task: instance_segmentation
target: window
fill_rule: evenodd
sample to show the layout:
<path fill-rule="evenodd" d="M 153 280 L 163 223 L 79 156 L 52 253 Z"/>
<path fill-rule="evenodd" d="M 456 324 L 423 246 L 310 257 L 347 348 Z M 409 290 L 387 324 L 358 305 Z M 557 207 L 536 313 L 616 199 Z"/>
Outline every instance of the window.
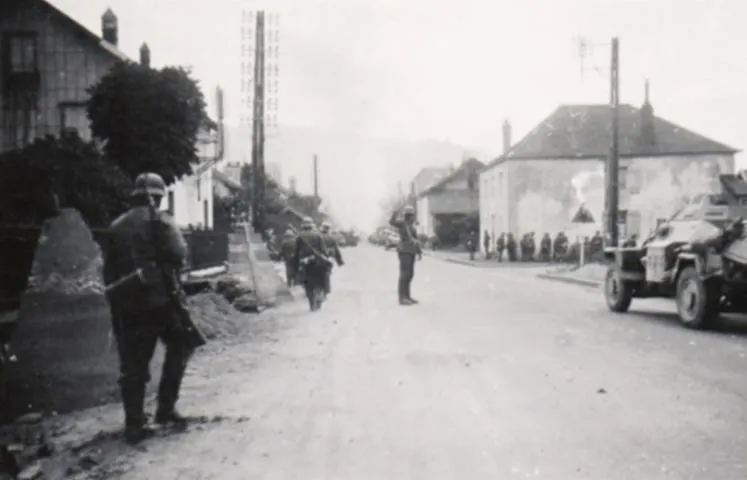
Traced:
<path fill-rule="evenodd" d="M 36 71 L 38 58 L 37 53 L 37 37 L 35 33 L 15 33 L 9 35 L 7 41 L 9 51 L 7 59 L 9 73 L 30 73 Z"/>
<path fill-rule="evenodd" d="M 204 199 L 203 204 L 204 228 L 208 230 L 209 224 L 209 214 L 208 201 Z"/>
<path fill-rule="evenodd" d="M 22 92 L 12 91 L 5 99 L 4 112 L 0 114 L 0 120 L 2 123 L 2 131 L 0 137 L 4 137 L 3 148 L 21 148 L 25 146 L 35 139 L 37 135 L 37 130 L 38 118 L 36 114 L 37 110 L 38 94 L 31 92 Z"/>
<path fill-rule="evenodd" d="M 84 141 L 90 141 L 92 138 L 89 121 L 87 115 L 85 103 L 79 103 L 71 102 L 69 103 L 61 103 L 59 107 L 60 109 L 60 117 L 61 133 L 77 133 Z"/>

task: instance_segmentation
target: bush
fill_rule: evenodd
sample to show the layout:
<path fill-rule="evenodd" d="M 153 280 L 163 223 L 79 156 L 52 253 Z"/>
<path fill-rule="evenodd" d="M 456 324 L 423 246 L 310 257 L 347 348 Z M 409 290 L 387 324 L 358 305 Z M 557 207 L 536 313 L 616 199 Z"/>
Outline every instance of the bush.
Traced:
<path fill-rule="evenodd" d="M 93 144 L 86 143 L 73 133 L 59 138 L 49 136 L 21 149 L 13 150 L 0 155 L 0 224 L 39 224 L 54 213 L 56 202 L 61 207 L 76 208 L 90 227 L 105 226 L 127 209 L 131 183 L 127 176 L 117 167 L 106 161 Z"/>
<path fill-rule="evenodd" d="M 156 172 L 169 184 L 184 176 L 192 173 L 192 166 L 199 163 L 196 144 L 200 130 L 210 123 L 205 111 L 206 102 L 197 82 L 191 78 L 189 71 L 182 68 L 168 67 L 158 70 L 130 62 L 123 62 L 116 65 L 97 83 L 89 89 L 88 115 L 94 137 L 105 141 L 104 150 L 107 156 L 132 178 L 143 172 Z"/>

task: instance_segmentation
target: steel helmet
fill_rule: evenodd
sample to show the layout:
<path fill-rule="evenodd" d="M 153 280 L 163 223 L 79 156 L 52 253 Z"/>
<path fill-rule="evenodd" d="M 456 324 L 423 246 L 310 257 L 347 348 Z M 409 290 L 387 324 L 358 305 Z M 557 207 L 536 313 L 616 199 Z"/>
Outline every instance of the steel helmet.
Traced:
<path fill-rule="evenodd" d="M 302 225 L 301 223 L 302 228 L 309 229 L 313 228 L 314 224 L 313 220 L 312 218 L 307 216 L 303 218 Z"/>
<path fill-rule="evenodd" d="M 286 237 L 290 237 L 294 236 L 294 231 L 290 228 L 286 230 L 285 235 Z"/>
<path fill-rule="evenodd" d="M 162 177 L 155 173 L 142 173 L 136 177 L 134 184 L 134 189 L 131 195 L 139 195 L 141 194 L 157 196 L 165 196 L 166 192 L 166 186 Z"/>
<path fill-rule="evenodd" d="M 410 205 L 406 205 L 403 210 L 403 213 L 406 215 L 411 215 L 415 213 L 414 208 Z"/>

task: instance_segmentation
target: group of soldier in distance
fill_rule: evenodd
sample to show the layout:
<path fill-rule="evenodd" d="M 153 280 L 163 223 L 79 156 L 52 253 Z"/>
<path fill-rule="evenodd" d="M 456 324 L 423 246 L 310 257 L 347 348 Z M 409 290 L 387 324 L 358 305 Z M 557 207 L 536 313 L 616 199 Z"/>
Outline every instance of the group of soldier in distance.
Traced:
<path fill-rule="evenodd" d="M 582 247 L 587 258 L 593 259 L 601 256 L 604 248 L 604 237 L 598 230 L 592 237 L 585 237 L 582 242 L 577 241 L 572 244 L 565 232 L 558 232 L 553 240 L 548 232 L 542 236 L 538 246 L 534 231 L 524 234 L 518 242 L 512 233 L 500 233 L 494 240 L 488 231 L 484 231 L 482 246 L 486 260 L 494 259 L 498 262 L 509 261 L 507 262 L 524 261 L 557 262 L 578 261 Z M 473 261 L 479 249 L 476 230 L 470 236 L 467 242 L 467 247 L 470 257 Z M 637 242 L 637 236 L 633 235 L 624 242 L 624 246 L 635 246 Z"/>
<path fill-rule="evenodd" d="M 339 266 L 344 265 L 339 245 L 331 233 L 331 225 L 325 221 L 318 230 L 312 218 L 307 217 L 302 221 L 300 233 L 290 227 L 285 233 L 280 246 L 279 256 L 285 264 L 286 279 L 288 288 L 298 285 L 303 286 L 311 310 L 315 311 L 321 308 L 322 304 L 331 293 L 331 277 L 333 266 L 333 261 Z"/>

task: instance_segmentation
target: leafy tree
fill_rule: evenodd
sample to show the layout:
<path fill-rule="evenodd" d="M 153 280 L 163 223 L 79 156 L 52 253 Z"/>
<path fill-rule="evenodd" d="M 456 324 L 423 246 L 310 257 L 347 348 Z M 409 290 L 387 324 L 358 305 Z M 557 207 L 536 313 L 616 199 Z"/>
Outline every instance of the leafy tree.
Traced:
<path fill-rule="evenodd" d="M 192 166 L 198 163 L 196 142 L 199 130 L 209 122 L 205 111 L 206 103 L 197 81 L 192 79 L 188 70 L 176 67 L 168 67 L 158 70 L 131 62 L 120 62 L 88 90 L 91 96 L 86 108 L 94 137 L 104 142 L 104 150 L 107 156 L 132 178 L 141 172 L 150 171 L 160 174 L 169 185 L 181 177 L 192 173 Z"/>
<path fill-rule="evenodd" d="M 55 195 L 61 207 L 77 208 L 90 227 L 105 226 L 118 215 L 127 209 L 129 196 L 132 186 L 126 174 L 106 160 L 93 144 L 84 142 L 75 134 L 66 134 L 59 138 L 49 136 L 21 149 L 13 150 L 0 155 L 0 222 L 8 224 L 37 224 L 54 213 Z"/>

